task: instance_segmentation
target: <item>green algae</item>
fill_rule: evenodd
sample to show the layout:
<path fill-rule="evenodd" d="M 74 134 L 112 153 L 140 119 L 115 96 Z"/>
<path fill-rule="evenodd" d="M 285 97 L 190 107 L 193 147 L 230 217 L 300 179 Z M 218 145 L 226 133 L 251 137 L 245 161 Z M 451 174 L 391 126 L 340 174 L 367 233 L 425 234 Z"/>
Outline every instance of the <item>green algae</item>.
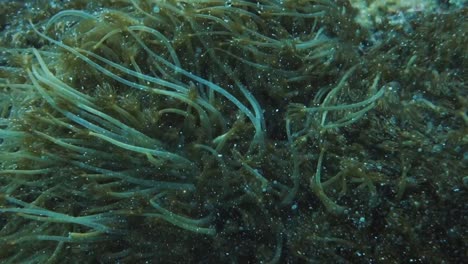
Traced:
<path fill-rule="evenodd" d="M 2 22 L 0 70 L 0 258 L 4 263 L 33 262 L 39 263 L 70 262 L 228 263 L 393 262 L 456 262 L 463 259 L 466 222 L 466 165 L 467 133 L 466 98 L 466 7 L 443 12 L 414 13 L 402 24 L 394 24 L 391 16 L 369 29 L 355 22 L 357 11 L 346 1 L 104 1 L 38 2 L 34 4 L 0 3 L 9 12 Z"/>

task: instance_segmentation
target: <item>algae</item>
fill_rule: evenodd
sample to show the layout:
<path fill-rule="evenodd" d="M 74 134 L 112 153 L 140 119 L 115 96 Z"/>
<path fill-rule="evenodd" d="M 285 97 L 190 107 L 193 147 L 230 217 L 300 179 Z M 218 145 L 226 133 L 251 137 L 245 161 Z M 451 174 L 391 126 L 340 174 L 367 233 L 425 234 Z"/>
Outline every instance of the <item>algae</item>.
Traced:
<path fill-rule="evenodd" d="M 71 1 L 0 2 L 0 251 L 2 263 L 129 263 L 346 263 L 377 262 L 458 263 L 466 258 L 466 205 L 467 97 L 466 90 L 467 42 L 466 6 L 462 5 L 405 13 L 404 20 L 395 20 L 394 14 L 379 13 L 378 23 L 360 23 L 357 10 L 346 0 L 279 1 L 213 0 Z"/>

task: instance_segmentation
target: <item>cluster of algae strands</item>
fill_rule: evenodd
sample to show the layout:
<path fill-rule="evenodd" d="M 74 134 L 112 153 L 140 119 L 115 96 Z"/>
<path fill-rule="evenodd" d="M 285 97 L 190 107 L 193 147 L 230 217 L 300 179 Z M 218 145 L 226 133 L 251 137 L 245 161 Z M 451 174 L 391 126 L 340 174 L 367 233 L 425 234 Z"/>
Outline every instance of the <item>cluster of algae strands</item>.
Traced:
<path fill-rule="evenodd" d="M 356 23 L 357 11 L 345 0 L 273 0 L 101 1 L 69 1 L 1 2 L 0 69 L 0 257 L 2 263 L 334 263 L 460 262 L 466 255 L 467 195 L 467 103 L 466 91 L 467 45 L 466 7 L 411 14 L 413 18 L 398 24 L 384 17 L 372 29 Z"/>

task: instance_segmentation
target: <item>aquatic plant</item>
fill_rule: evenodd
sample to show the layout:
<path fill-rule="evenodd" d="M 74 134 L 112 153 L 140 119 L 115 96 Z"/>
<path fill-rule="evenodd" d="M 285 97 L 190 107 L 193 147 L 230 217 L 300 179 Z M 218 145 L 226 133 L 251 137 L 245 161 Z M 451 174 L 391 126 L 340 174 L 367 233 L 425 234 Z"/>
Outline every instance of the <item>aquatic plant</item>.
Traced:
<path fill-rule="evenodd" d="M 391 37 L 363 48 L 374 32 L 353 22 L 356 12 L 347 1 L 243 1 L 175 1 L 129 1 L 68 2 L 63 9 L 43 9 L 42 13 L 29 12 L 17 39 L 25 39 L 18 48 L 7 30 L 3 33 L 0 66 L 0 259 L 6 263 L 29 262 L 190 262 L 233 262 L 363 261 L 382 256 L 386 259 L 403 260 L 413 256 L 410 250 L 402 257 L 396 253 L 399 246 L 383 245 L 381 250 L 366 244 L 370 236 L 384 229 L 387 241 L 403 235 L 409 238 L 411 247 L 424 249 L 416 234 L 426 234 L 412 228 L 405 206 L 424 200 L 428 181 L 442 189 L 453 184 L 426 178 L 428 167 L 436 157 L 459 173 L 463 167 L 454 161 L 462 154 L 455 149 L 444 159 L 435 152 L 418 161 L 415 147 L 428 149 L 430 140 L 440 140 L 428 132 L 427 121 L 442 122 L 454 131 L 441 136 L 452 145 L 466 146 L 466 139 L 461 133 L 466 125 L 466 102 L 460 96 L 455 107 L 413 94 L 421 84 L 409 85 L 409 74 L 421 74 L 418 55 L 398 64 L 394 60 L 400 50 L 390 47 L 395 40 Z M 459 95 L 464 82 L 457 82 L 456 66 L 448 73 L 443 73 L 448 92 Z M 409 43 L 417 43 L 418 34 L 408 36 L 399 36 Z M 391 74 L 391 69 L 402 65 L 407 73 Z M 450 245 L 458 245 L 462 238 L 457 236 Z M 451 62 L 442 60 L 437 69 Z"/>

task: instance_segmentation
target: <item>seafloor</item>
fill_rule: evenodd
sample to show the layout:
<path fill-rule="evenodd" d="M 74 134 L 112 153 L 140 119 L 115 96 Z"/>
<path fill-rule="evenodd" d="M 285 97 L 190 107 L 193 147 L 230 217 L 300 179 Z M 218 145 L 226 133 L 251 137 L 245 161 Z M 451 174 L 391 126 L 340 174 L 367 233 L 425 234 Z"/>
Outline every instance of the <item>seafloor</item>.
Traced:
<path fill-rule="evenodd" d="M 468 115 L 467 111 L 468 13 L 466 1 L 296 0 L 152 0 L 38 1 L 0 1 L 0 263 L 464 263 L 468 257 L 468 202 Z"/>

